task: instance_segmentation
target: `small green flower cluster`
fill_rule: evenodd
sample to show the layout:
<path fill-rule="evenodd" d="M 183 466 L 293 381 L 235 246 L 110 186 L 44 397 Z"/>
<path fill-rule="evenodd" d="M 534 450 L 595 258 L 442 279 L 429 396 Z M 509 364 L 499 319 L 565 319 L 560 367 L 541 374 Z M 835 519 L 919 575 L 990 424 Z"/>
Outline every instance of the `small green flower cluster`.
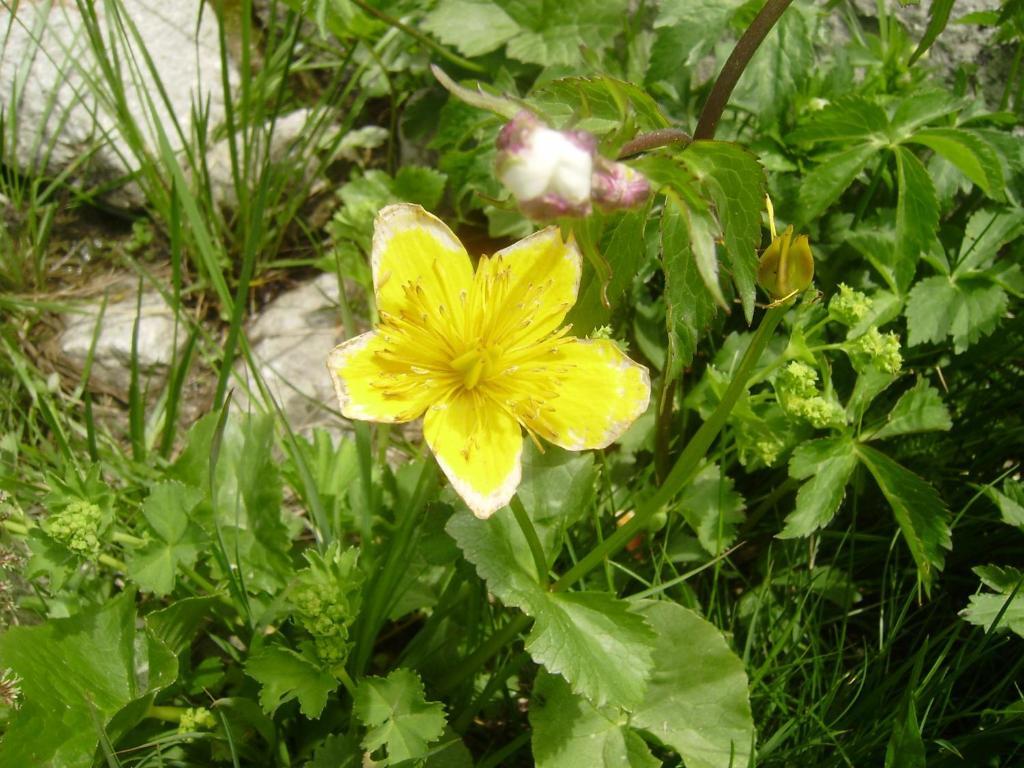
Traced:
<path fill-rule="evenodd" d="M 847 348 L 850 359 L 855 368 L 860 371 L 873 368 L 892 374 L 897 374 L 902 368 L 902 358 L 899 337 L 894 332 L 882 333 L 873 325 L 868 331 L 851 342 Z"/>
<path fill-rule="evenodd" d="M 290 597 L 293 619 L 312 636 L 317 656 L 327 665 L 334 666 L 344 664 L 350 651 L 349 626 L 358 614 L 362 576 L 357 566 L 358 551 L 354 549 L 343 551 L 335 542 L 323 556 L 316 553 L 307 553 L 308 567 L 299 572 L 292 586 Z"/>
<path fill-rule="evenodd" d="M 799 361 L 792 361 L 777 375 L 774 386 L 779 404 L 788 415 L 806 420 L 815 427 L 820 429 L 845 424 L 845 414 L 839 404 L 822 396 L 817 387 L 818 374 L 813 368 Z"/>
<path fill-rule="evenodd" d="M 844 283 L 839 283 L 839 292 L 833 296 L 828 306 L 829 318 L 846 326 L 854 326 L 866 317 L 872 308 L 872 300 L 865 294 L 852 288 Z"/>
<path fill-rule="evenodd" d="M 64 507 L 47 518 L 43 524 L 44 531 L 54 539 L 79 556 L 92 558 L 99 554 L 101 543 L 99 536 L 103 523 L 103 512 L 97 504 L 81 499 L 74 499 Z"/>
<path fill-rule="evenodd" d="M 217 725 L 217 720 L 209 709 L 202 707 L 187 708 L 182 712 L 178 727 L 178 733 L 182 734 L 216 730 Z"/>

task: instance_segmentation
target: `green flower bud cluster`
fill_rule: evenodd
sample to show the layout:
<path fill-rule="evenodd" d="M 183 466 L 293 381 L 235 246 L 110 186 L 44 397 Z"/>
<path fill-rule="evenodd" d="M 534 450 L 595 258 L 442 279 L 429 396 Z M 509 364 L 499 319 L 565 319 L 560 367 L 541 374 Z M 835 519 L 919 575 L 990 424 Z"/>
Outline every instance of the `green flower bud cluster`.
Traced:
<path fill-rule="evenodd" d="M 215 730 L 217 726 L 217 720 L 209 709 L 202 707 L 186 708 L 181 715 L 178 727 L 178 733 L 181 734 Z"/>
<path fill-rule="evenodd" d="M 831 319 L 847 326 L 853 326 L 865 318 L 871 310 L 872 300 L 863 293 L 852 288 L 844 283 L 839 283 L 839 293 L 833 296 L 828 306 L 828 313 Z"/>
<path fill-rule="evenodd" d="M 899 337 L 894 332 L 882 333 L 873 325 L 868 331 L 848 344 L 847 351 L 854 366 L 857 370 L 862 371 L 871 367 L 896 375 L 902 368 L 902 358 Z"/>
<path fill-rule="evenodd" d="M 330 666 L 344 664 L 350 651 L 349 628 L 358 613 L 361 594 L 362 573 L 357 566 L 358 551 L 353 548 L 343 552 L 336 542 L 322 556 L 317 553 L 306 553 L 310 566 L 299 572 L 292 586 L 290 597 L 293 619 L 312 636 L 316 652 L 321 661 Z"/>
<path fill-rule="evenodd" d="M 103 525 L 103 512 L 97 504 L 81 499 L 75 499 L 45 520 L 42 526 L 47 534 L 76 554 L 83 557 L 94 557 L 99 554 L 101 544 L 99 534 Z"/>
<path fill-rule="evenodd" d="M 839 404 L 822 396 L 817 387 L 818 374 L 815 369 L 799 361 L 792 361 L 777 375 L 774 386 L 779 404 L 788 415 L 808 421 L 813 427 L 821 429 L 845 424 L 845 413 Z"/>

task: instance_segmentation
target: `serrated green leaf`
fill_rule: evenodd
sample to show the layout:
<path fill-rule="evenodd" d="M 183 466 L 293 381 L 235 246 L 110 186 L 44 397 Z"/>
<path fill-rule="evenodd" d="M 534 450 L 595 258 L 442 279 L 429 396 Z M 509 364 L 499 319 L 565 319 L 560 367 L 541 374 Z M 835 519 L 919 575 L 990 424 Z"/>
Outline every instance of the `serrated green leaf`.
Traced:
<path fill-rule="evenodd" d="M 142 589 L 158 595 L 165 595 L 173 591 L 177 569 L 182 566 L 190 568 L 209 539 L 199 526 L 191 522 L 190 515 L 204 495 L 199 490 L 176 481 L 168 481 L 154 486 L 142 507 L 143 515 L 157 536 L 141 549 L 132 552 L 128 560 L 129 574 Z"/>
<path fill-rule="evenodd" d="M 938 88 L 923 90 L 909 94 L 899 100 L 891 120 L 890 132 L 896 140 L 903 141 L 921 126 L 964 108 L 965 100 L 954 95 L 946 89 Z"/>
<path fill-rule="evenodd" d="M 585 696 L 598 707 L 611 703 L 626 709 L 632 709 L 642 699 L 647 679 L 653 664 L 651 653 L 655 635 L 644 619 L 631 611 L 628 603 L 609 594 L 596 592 L 572 592 L 568 593 L 545 593 L 547 599 L 535 616 L 535 624 L 526 641 L 526 648 L 533 658 L 552 672 L 560 674 L 569 682 L 573 690 Z"/>
<path fill-rule="evenodd" d="M 802 485 L 797 494 L 795 510 L 786 517 L 784 529 L 778 534 L 779 538 L 794 538 L 806 536 L 828 524 L 836 514 L 845 494 L 845 490 L 857 462 L 853 442 L 847 437 L 817 439 L 799 446 L 793 453 L 789 466 L 789 475 L 796 479 L 810 479 Z"/>
<path fill-rule="evenodd" d="M 719 39 L 727 30 L 730 18 L 738 7 L 742 4 L 742 0 L 665 0 L 658 4 L 658 12 L 654 22 L 654 41 L 652 46 L 650 64 L 646 76 L 646 82 L 651 83 L 661 80 L 674 79 L 679 73 L 696 64 L 700 56 L 712 49 L 715 40 Z"/>
<path fill-rule="evenodd" d="M 1009 630 L 1024 638 L 1024 573 L 1015 568 L 990 565 L 978 567 L 973 569 L 986 585 L 998 592 L 998 594 L 984 593 L 971 596 L 968 606 L 961 611 L 961 615 L 971 624 L 983 627 L 988 631 L 997 630 Z"/>
<path fill-rule="evenodd" d="M 895 147 L 899 191 L 897 204 L 894 263 L 893 270 L 898 290 L 903 294 L 908 289 L 916 271 L 918 262 L 923 254 L 929 251 L 935 238 L 939 221 L 939 206 L 934 187 L 926 169 L 913 153 L 904 147 Z"/>
<path fill-rule="evenodd" d="M 1003 288 L 983 275 L 965 277 L 955 281 L 945 276 L 935 276 L 918 281 L 910 292 L 905 309 L 908 331 L 908 346 L 914 346 L 927 342 L 939 343 L 952 336 L 954 350 L 958 355 L 984 336 L 993 332 L 1007 309 L 1009 301 Z"/>
<path fill-rule="evenodd" d="M 917 132 L 906 140 L 911 143 L 921 144 L 928 147 L 956 166 L 961 172 L 991 198 L 999 200 L 1004 197 L 1004 183 L 1001 165 L 993 148 L 983 139 L 967 130 L 955 128 L 929 128 Z"/>
<path fill-rule="evenodd" d="M 872 475 L 891 507 L 916 564 L 920 581 L 929 595 L 935 575 L 943 569 L 946 551 L 952 548 L 949 524 L 949 511 L 933 486 L 915 474 L 900 465 L 884 454 L 866 445 L 860 444 L 856 448 L 859 458 Z"/>
<path fill-rule="evenodd" d="M 422 22 L 423 29 L 433 34 L 443 43 L 453 46 L 466 56 L 479 56 L 498 49 L 520 32 L 520 27 L 508 14 L 495 4 L 486 0 L 441 0 L 434 9 L 427 13 Z"/>
<path fill-rule="evenodd" d="M 956 278 L 976 268 L 984 266 L 993 260 L 1002 246 L 1024 233 L 1024 208 L 986 208 L 974 212 L 967 223 L 953 275 Z"/>
<path fill-rule="evenodd" d="M 557 127 L 566 127 L 570 124 L 600 133 L 619 128 L 623 123 L 631 119 L 641 130 L 652 130 L 668 127 L 669 122 L 654 99 L 637 85 L 605 75 L 564 77 L 543 84 L 530 94 L 530 102 Z"/>
<path fill-rule="evenodd" d="M 416 673 L 407 669 L 394 669 L 386 678 L 368 677 L 363 679 L 355 693 L 352 711 L 369 730 L 362 742 L 363 747 L 372 753 L 384 746 L 387 759 L 378 764 L 393 765 L 406 760 L 417 760 L 426 757 L 429 744 L 439 739 L 445 731 L 446 719 L 443 706 L 437 702 L 427 702 L 422 683 Z"/>
<path fill-rule="evenodd" d="M 138 700 L 144 700 L 174 680 L 177 661 L 162 642 L 148 635 L 138 636 L 133 592 L 125 592 L 98 608 L 86 610 L 70 618 L 49 620 L 37 626 L 8 628 L 0 637 L 0 665 L 19 675 L 25 704 L 11 716 L 0 749 L 0 765 L 35 766 L 42 768 L 89 768 L 103 729 L 110 727 L 120 712 Z M 122 717 L 116 727 L 118 732 L 137 722 L 140 716 L 133 711 L 133 717 Z"/>
<path fill-rule="evenodd" d="M 560 527 L 568 526 L 579 520 L 588 510 L 595 493 L 597 474 L 592 453 L 567 451 L 550 445 L 542 452 L 532 446 L 529 450 L 524 450 L 522 478 L 517 494 L 533 520 L 542 524 L 558 523 Z"/>
<path fill-rule="evenodd" d="M 948 411 L 938 391 L 929 385 L 926 379 L 921 378 L 913 388 L 902 395 L 888 415 L 886 422 L 879 430 L 871 435 L 871 439 L 883 439 L 899 435 L 936 431 L 947 431 L 952 428 L 952 421 Z"/>
<path fill-rule="evenodd" d="M 1008 477 L 1004 482 L 1002 492 L 990 486 L 985 489 L 986 494 L 996 504 L 1000 511 L 1002 519 L 1006 524 L 1024 529 L 1024 486 L 1018 481 Z"/>
<path fill-rule="evenodd" d="M 840 143 L 864 142 L 870 139 L 869 145 L 875 148 L 888 143 L 886 136 L 889 125 L 889 120 L 884 110 L 873 102 L 861 97 L 848 97 L 833 101 L 821 110 L 810 114 L 806 122 L 788 135 L 788 140 L 795 143 L 835 142 Z"/>
<path fill-rule="evenodd" d="M 668 601 L 643 601 L 638 609 L 649 621 L 658 636 L 655 652 L 656 665 L 642 703 L 631 717 L 630 726 L 649 734 L 681 755 L 687 768 L 745 768 L 750 762 L 755 733 L 749 698 L 748 683 L 743 664 L 717 628 L 688 609 Z"/>
<path fill-rule="evenodd" d="M 574 690 L 600 706 L 610 702 L 627 709 L 639 702 L 652 662 L 653 634 L 642 618 L 629 611 L 629 604 L 606 593 L 551 593 L 539 584 L 528 548 L 518 527 L 507 520 L 512 516 L 497 516 L 487 521 L 479 520 L 467 511 L 454 514 L 446 527 L 468 561 L 473 564 L 491 592 L 507 605 L 517 607 L 536 620 L 526 640 L 526 648 L 538 663 L 566 678 Z"/>
<path fill-rule="evenodd" d="M 694 141 L 678 157 L 693 173 L 714 205 L 714 209 L 722 230 L 726 256 L 748 324 L 752 318 L 756 288 L 757 250 L 761 241 L 761 214 L 764 208 L 766 182 L 764 169 L 753 154 L 736 144 L 717 141 Z"/>
<path fill-rule="evenodd" d="M 692 480 L 679 499 L 678 508 L 697 535 L 702 547 L 713 555 L 718 555 L 730 546 L 735 539 L 737 525 L 744 521 L 745 501 L 735 489 L 732 479 L 725 475 L 717 464 L 712 463 L 703 468 Z"/>
<path fill-rule="evenodd" d="M 801 208 L 799 222 L 806 223 L 816 220 L 849 187 L 871 159 L 877 155 L 880 150 L 872 144 L 858 144 L 858 145 L 821 157 L 817 166 L 804 176 L 800 186 L 799 199 Z"/>
<path fill-rule="evenodd" d="M 715 301 L 700 273 L 690 246 L 690 236 L 686 219 L 679 205 L 674 204 L 673 196 L 669 196 L 662 216 L 661 231 L 663 266 L 666 282 L 665 298 L 666 304 L 665 320 L 668 330 L 669 342 L 673 347 L 677 363 L 687 367 L 692 361 L 699 339 L 715 316 Z"/>
<path fill-rule="evenodd" d="M 271 716 L 282 704 L 298 698 L 301 713 L 312 720 L 318 718 L 326 705 L 328 696 L 337 688 L 338 682 L 317 664 L 299 653 L 283 647 L 267 645 L 253 653 L 245 664 L 245 672 L 261 684 L 260 703 L 266 713 Z"/>
<path fill-rule="evenodd" d="M 570 4 L 548 2 L 544 0 L 497 0 L 496 4 L 506 12 L 520 28 L 520 32 L 507 42 L 507 54 L 516 60 L 546 66 L 583 64 L 581 45 L 598 52 L 608 47 L 621 29 L 622 20 L 629 8 L 625 0 L 583 0 Z"/>
<path fill-rule="evenodd" d="M 597 708 L 585 699 L 574 694 L 563 678 L 541 671 L 535 682 L 529 716 L 532 732 L 533 755 L 537 768 L 656 768 L 662 764 L 653 757 L 641 738 L 626 727 L 627 717 L 616 707 Z"/>

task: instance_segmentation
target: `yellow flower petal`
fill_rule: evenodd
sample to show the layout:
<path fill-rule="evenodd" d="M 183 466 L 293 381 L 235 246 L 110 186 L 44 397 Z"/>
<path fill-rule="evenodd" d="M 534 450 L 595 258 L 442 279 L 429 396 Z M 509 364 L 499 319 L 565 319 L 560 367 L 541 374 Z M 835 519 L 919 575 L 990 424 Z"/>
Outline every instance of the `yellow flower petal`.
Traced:
<path fill-rule="evenodd" d="M 327 363 L 339 401 L 342 414 L 347 418 L 392 423 L 405 422 L 420 417 L 440 393 L 439 389 L 423 376 L 415 373 L 407 363 L 392 361 L 382 335 L 378 332 L 368 332 L 342 343 L 331 352 Z"/>
<path fill-rule="evenodd" d="M 473 268 L 465 248 L 443 222 L 417 205 L 400 204 L 384 207 L 376 216 L 371 254 L 371 262 L 377 306 L 380 312 L 398 316 L 404 310 L 410 314 L 410 286 L 418 293 L 414 311 L 416 318 L 426 321 L 451 315 L 454 308 L 461 302 L 460 295 L 468 292 L 473 282 Z"/>
<path fill-rule="evenodd" d="M 467 390 L 427 410 L 424 425 L 424 437 L 454 489 L 478 518 L 486 518 L 509 502 L 519 484 L 521 469 L 522 432 L 518 423 L 504 408 L 478 393 Z"/>
<path fill-rule="evenodd" d="M 557 329 L 576 300 L 582 271 L 582 257 L 574 239 L 563 242 L 559 229 L 553 226 L 537 232 L 481 261 L 478 267 L 477 282 L 493 281 L 500 289 L 493 306 L 486 307 L 487 316 L 495 323 L 494 341 L 507 347 L 522 342 L 524 338 L 532 339 L 539 338 Z"/>
<path fill-rule="evenodd" d="M 521 388 L 533 396 L 516 408 L 517 414 L 527 427 L 554 444 L 569 450 L 599 449 L 605 447 L 618 438 L 647 409 L 650 396 L 650 381 L 647 369 L 631 360 L 612 341 L 573 339 L 517 372 Z"/>

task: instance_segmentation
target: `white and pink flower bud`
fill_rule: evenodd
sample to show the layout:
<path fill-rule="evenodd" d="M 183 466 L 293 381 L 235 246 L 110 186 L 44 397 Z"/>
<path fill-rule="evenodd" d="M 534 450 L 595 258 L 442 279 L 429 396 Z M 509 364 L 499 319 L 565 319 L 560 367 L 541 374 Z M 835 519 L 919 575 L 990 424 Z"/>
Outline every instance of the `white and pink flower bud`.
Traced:
<path fill-rule="evenodd" d="M 522 110 L 502 128 L 497 139 L 496 171 L 499 179 L 512 193 L 524 214 L 531 218 L 544 220 L 565 217 L 579 217 L 589 215 L 594 204 L 607 211 L 629 208 L 642 203 L 650 193 L 650 184 L 644 176 L 626 165 L 608 160 L 597 154 L 597 138 L 585 131 L 559 131 L 549 128 L 530 112 Z"/>
<path fill-rule="evenodd" d="M 632 208 L 641 204 L 648 198 L 651 192 L 651 185 L 645 176 L 624 163 L 610 161 L 602 157 L 597 156 L 591 186 L 591 197 L 593 202 L 604 211 L 612 211 Z"/>
<path fill-rule="evenodd" d="M 591 134 L 583 132 L 560 132 L 547 127 L 528 111 L 522 111 L 504 126 L 497 139 L 498 152 L 496 166 L 498 178 L 513 194 L 524 213 L 532 218 L 546 219 L 567 216 L 584 216 L 591 211 L 591 188 L 596 145 L 596 140 Z"/>

